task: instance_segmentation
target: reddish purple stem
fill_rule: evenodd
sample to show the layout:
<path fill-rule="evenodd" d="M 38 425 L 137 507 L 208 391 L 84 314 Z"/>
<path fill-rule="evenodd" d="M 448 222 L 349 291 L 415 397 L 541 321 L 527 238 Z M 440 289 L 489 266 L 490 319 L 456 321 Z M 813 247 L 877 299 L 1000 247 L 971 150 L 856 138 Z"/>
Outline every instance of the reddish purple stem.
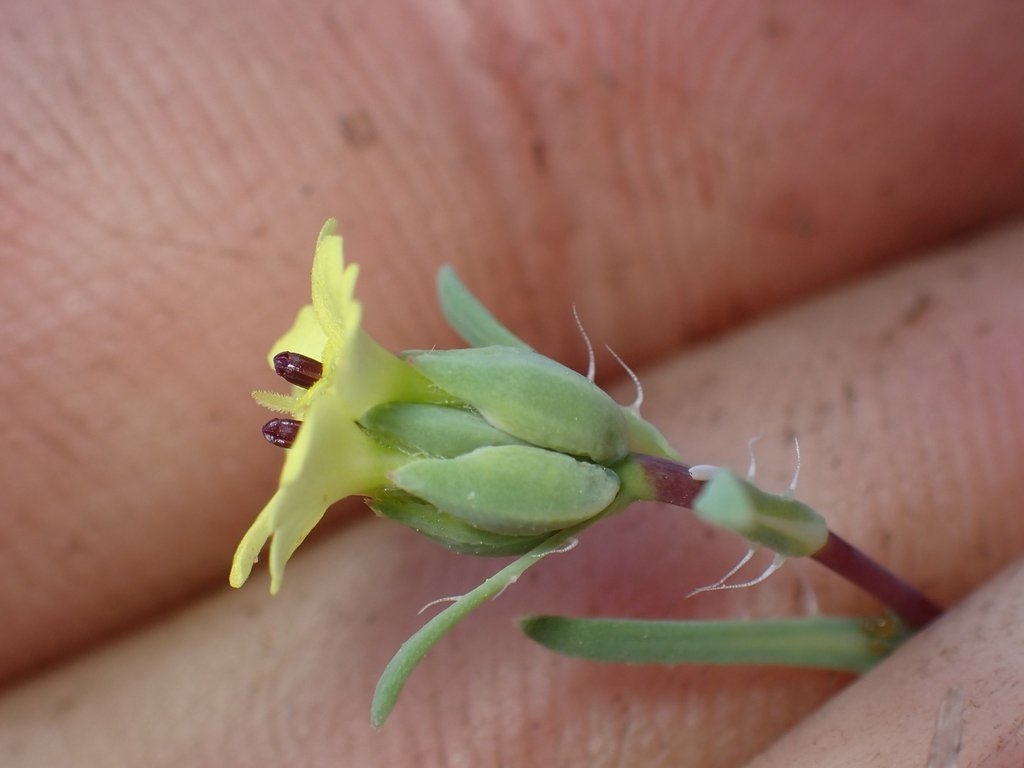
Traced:
<path fill-rule="evenodd" d="M 873 596 L 895 613 L 908 627 L 920 629 L 942 614 L 942 609 L 921 592 L 850 544 L 830 530 L 826 543 L 812 558 Z M 664 458 L 638 454 L 633 457 L 642 468 L 654 491 L 654 500 L 689 508 L 704 485 L 703 481 L 692 479 L 687 466 Z"/>
<path fill-rule="evenodd" d="M 655 492 L 655 500 L 689 509 L 706 482 L 696 480 L 690 475 L 688 466 L 664 458 L 641 454 L 634 454 L 633 458 L 643 469 Z"/>
<path fill-rule="evenodd" d="M 811 557 L 834 572 L 871 594 L 895 613 L 912 629 L 921 629 L 942 614 L 943 609 L 918 590 L 830 530 L 826 544 Z"/>

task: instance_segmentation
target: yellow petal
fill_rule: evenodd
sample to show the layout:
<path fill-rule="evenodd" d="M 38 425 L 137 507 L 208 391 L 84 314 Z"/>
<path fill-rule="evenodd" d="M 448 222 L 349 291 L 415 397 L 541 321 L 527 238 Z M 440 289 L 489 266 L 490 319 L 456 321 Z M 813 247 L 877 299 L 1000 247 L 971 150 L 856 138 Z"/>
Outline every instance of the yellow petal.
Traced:
<path fill-rule="evenodd" d="M 273 358 L 276 354 L 286 351 L 295 352 L 318 361 L 323 361 L 327 337 L 320 325 L 315 311 L 312 305 L 305 305 L 298 312 L 292 326 L 273 344 L 268 354 L 268 361 L 272 369 L 274 368 Z"/>
<path fill-rule="evenodd" d="M 253 394 L 257 402 L 273 410 L 284 411 L 303 422 L 292 448 L 287 453 L 278 491 L 257 518 L 238 547 L 232 565 L 230 583 L 236 587 L 245 582 L 261 549 L 270 540 L 271 592 L 279 590 L 285 563 L 332 503 L 347 496 L 372 494 L 386 483 L 386 475 L 408 457 L 378 444 L 355 423 L 364 412 L 385 401 L 429 402 L 447 397 L 411 366 L 382 348 L 360 329 L 362 305 L 353 297 L 358 268 L 343 263 L 341 238 L 335 232 L 335 221 L 327 221 L 318 240 L 312 272 L 312 305 L 301 308 L 292 327 L 274 345 L 270 357 L 282 351 L 297 352 L 324 362 L 323 377 L 307 391 L 294 387 L 291 396 L 259 391 Z"/>
<path fill-rule="evenodd" d="M 230 575 L 230 583 L 237 588 L 245 582 L 261 549 L 270 540 L 271 593 L 276 593 L 280 587 L 286 562 L 333 502 L 348 496 L 369 494 L 386 483 L 386 475 L 407 457 L 384 448 L 370 438 L 352 421 L 341 399 L 328 393 L 327 397 L 316 397 L 292 448 L 288 450 L 278 490 L 248 531 L 236 551 Z"/>
<path fill-rule="evenodd" d="M 331 342 L 340 346 L 353 336 L 360 323 L 361 305 L 354 297 L 354 290 L 359 268 L 355 265 L 344 266 L 342 238 L 336 234 L 336 220 L 330 219 L 325 224 L 318 238 L 311 275 L 312 289 L 312 304 L 320 327 Z"/>

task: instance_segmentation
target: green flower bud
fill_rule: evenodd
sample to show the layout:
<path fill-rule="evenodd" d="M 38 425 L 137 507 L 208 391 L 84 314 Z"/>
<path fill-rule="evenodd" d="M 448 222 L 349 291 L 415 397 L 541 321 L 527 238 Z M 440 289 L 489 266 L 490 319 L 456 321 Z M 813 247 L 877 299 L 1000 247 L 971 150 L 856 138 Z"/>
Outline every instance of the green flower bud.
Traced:
<path fill-rule="evenodd" d="M 433 505 L 410 496 L 402 492 L 386 492 L 370 500 L 370 506 L 377 514 L 407 526 L 451 550 L 468 555 L 502 557 L 520 555 L 529 551 L 544 541 L 550 534 L 546 532 L 539 535 L 511 535 L 482 530 L 438 509 Z"/>
<path fill-rule="evenodd" d="M 800 557 L 814 554 L 824 545 L 828 537 L 828 525 L 822 516 L 804 503 L 788 497 L 765 492 L 727 469 L 718 469 L 694 501 L 693 508 L 699 517 L 709 522 L 735 531 L 752 543 L 762 545 L 785 557 Z"/>
<path fill-rule="evenodd" d="M 359 423 L 381 442 L 409 453 L 421 453 L 450 458 L 490 445 L 521 444 L 519 440 L 492 426 L 478 414 L 468 409 L 420 403 L 386 403 L 373 408 L 359 418 Z"/>
<path fill-rule="evenodd" d="M 477 409 L 488 422 L 499 429 L 531 444 L 563 453 L 586 457 L 603 464 L 612 464 L 628 454 L 629 428 L 622 410 L 606 393 L 584 376 L 550 359 L 531 351 L 510 347 L 494 346 L 467 349 L 409 352 L 404 356 L 440 388 Z"/>
<path fill-rule="evenodd" d="M 534 535 L 563 529 L 597 515 L 609 506 L 618 492 L 620 481 L 615 472 L 603 466 L 575 459 L 567 455 L 531 446 L 513 445 L 481 448 L 456 458 L 414 460 L 392 471 L 389 477 L 398 487 L 476 528 L 492 532 L 519 536 Z"/>

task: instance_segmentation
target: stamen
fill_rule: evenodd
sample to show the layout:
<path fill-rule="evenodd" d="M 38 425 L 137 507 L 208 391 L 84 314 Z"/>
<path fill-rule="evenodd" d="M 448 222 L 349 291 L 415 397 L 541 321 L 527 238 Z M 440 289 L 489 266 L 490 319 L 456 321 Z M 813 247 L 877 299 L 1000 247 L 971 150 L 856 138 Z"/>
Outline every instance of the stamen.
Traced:
<path fill-rule="evenodd" d="M 302 422 L 294 419 L 278 418 L 274 418 L 263 425 L 262 432 L 267 441 L 274 445 L 284 448 L 289 448 L 293 445 Z"/>
<path fill-rule="evenodd" d="M 319 381 L 323 374 L 323 367 L 322 363 L 299 353 L 285 351 L 274 356 L 273 360 L 276 373 L 290 383 L 303 388 L 309 388 Z"/>

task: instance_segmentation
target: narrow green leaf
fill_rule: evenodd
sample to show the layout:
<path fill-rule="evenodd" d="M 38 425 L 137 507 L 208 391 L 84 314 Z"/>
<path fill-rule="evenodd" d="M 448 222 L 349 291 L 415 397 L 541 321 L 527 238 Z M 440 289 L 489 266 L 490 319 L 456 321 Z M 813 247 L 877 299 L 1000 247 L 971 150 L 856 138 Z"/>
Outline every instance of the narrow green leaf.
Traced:
<path fill-rule="evenodd" d="M 371 721 L 375 728 L 381 726 L 391 712 L 406 681 L 416 666 L 436 643 L 459 622 L 475 609 L 515 582 L 529 567 L 561 547 L 569 540 L 597 519 L 595 518 L 556 533 L 539 545 L 486 580 L 476 588 L 459 598 L 429 621 L 402 645 L 386 667 L 378 682 L 371 707 Z M 610 506 L 609 513 L 628 505 L 632 499 L 624 499 L 621 504 L 617 501 Z"/>
<path fill-rule="evenodd" d="M 551 650 L 574 657 L 598 661 L 640 664 L 749 664 L 831 669 L 861 673 L 867 670 L 909 636 L 906 630 L 893 624 L 855 617 L 816 617 L 795 619 L 704 621 L 655 621 L 612 619 L 585 619 L 551 616 L 536 616 L 520 620 L 521 628 L 532 639 Z"/>
<path fill-rule="evenodd" d="M 469 344 L 477 347 L 498 345 L 530 350 L 529 346 L 497 320 L 464 285 L 451 267 L 446 265 L 439 270 L 437 281 L 437 287 L 440 306 L 447 321 L 454 331 Z"/>

